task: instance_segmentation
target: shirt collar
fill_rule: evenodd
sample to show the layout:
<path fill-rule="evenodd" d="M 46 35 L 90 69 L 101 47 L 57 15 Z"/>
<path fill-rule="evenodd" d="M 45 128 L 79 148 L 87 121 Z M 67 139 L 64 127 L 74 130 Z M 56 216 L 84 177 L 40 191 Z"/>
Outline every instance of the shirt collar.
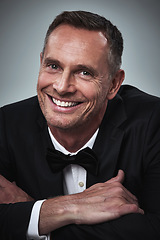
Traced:
<path fill-rule="evenodd" d="M 74 155 L 76 154 L 81 150 L 87 147 L 91 148 L 92 149 L 96 138 L 99 130 L 99 127 L 96 131 L 86 144 L 80 149 L 75 153 L 71 153 L 64 148 L 55 138 L 51 132 L 50 128 L 48 127 L 49 134 L 51 138 L 51 140 L 56 150 L 57 150 L 67 155 L 70 154 L 70 155 Z"/>

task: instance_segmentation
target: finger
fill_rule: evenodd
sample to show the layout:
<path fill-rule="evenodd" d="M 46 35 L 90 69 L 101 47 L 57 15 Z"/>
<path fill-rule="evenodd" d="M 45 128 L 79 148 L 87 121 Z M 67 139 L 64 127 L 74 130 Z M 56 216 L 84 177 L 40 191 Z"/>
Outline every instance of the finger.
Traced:
<path fill-rule="evenodd" d="M 117 177 L 117 181 L 121 183 L 123 183 L 125 176 L 124 171 L 120 169 L 118 172 Z"/>
<path fill-rule="evenodd" d="M 139 208 L 137 205 L 133 204 L 125 204 L 127 205 L 122 205 L 120 208 L 120 215 L 124 215 L 132 213 L 139 213 L 143 215 L 144 213 L 143 209 Z"/>
<path fill-rule="evenodd" d="M 12 183 L 6 179 L 6 178 L 1 175 L 0 176 L 0 186 L 2 187 L 6 187 Z"/>
<path fill-rule="evenodd" d="M 131 203 L 137 203 L 137 201 L 138 201 L 136 196 L 134 195 L 129 191 L 122 185 L 124 192 L 126 195 L 123 195 L 126 200 Z M 120 169 L 118 172 L 117 176 L 113 178 L 106 182 L 109 183 L 118 182 L 122 184 L 124 180 L 125 175 L 123 170 Z"/>
<path fill-rule="evenodd" d="M 123 170 L 119 170 L 117 176 L 112 178 L 111 179 L 106 181 L 107 182 L 102 183 L 98 183 L 93 185 L 87 189 L 86 188 L 85 192 L 94 191 L 94 190 L 97 191 L 97 187 L 103 187 L 107 186 L 104 184 L 108 183 L 112 183 L 117 182 L 123 183 L 124 179 L 124 172 Z"/>
<path fill-rule="evenodd" d="M 112 197 L 116 197 L 124 199 L 125 202 L 128 203 L 134 204 L 138 205 L 138 202 L 136 196 L 135 196 L 120 183 L 118 182 L 115 182 L 111 183 L 108 184 L 106 183 L 108 185 L 107 192 L 103 194 L 105 195 L 105 196 L 110 198 Z"/>
<path fill-rule="evenodd" d="M 118 182 L 114 181 L 116 182 L 110 183 L 109 182 L 110 188 L 108 188 L 108 192 L 110 192 L 110 196 L 113 196 L 122 197 L 129 203 L 133 203 L 137 204 L 138 201 L 136 196 L 133 194 L 127 189 L 121 184 L 123 183 L 121 183 L 117 181 Z"/>
<path fill-rule="evenodd" d="M 123 183 L 125 174 L 124 175 L 124 171 L 120 169 L 118 172 L 117 176 L 112 178 L 106 182 L 109 183 L 118 182 Z"/>
<path fill-rule="evenodd" d="M 138 204 L 138 200 L 137 197 L 124 187 L 125 188 L 123 188 L 126 195 L 124 196 L 127 201 L 128 199 L 128 202 L 134 201 L 132 202 Z"/>

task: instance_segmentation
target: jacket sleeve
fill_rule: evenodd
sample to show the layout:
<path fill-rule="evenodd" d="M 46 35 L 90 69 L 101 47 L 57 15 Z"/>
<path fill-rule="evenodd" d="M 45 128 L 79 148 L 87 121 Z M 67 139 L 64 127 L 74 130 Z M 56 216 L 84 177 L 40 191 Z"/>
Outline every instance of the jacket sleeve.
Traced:
<path fill-rule="evenodd" d="M 0 239 L 3 240 L 26 239 L 26 234 L 30 218 L 30 216 L 34 202 L 23 202 L 25 203 L 5 204 L 0 204 Z M 7 144 L 7 138 L 5 134 L 5 127 L 6 129 L 5 123 L 1 109 L 0 110 L 0 174 L 7 178 L 9 180 L 13 182 L 15 173 L 13 168 L 12 163 L 9 152 L 9 147 Z"/>
<path fill-rule="evenodd" d="M 15 240 L 17 239 L 26 240 L 26 234 L 30 218 L 31 211 L 33 206 L 33 202 L 22 202 L 24 203 L 6 204 L 0 204 L 0 239 L 5 240 Z"/>

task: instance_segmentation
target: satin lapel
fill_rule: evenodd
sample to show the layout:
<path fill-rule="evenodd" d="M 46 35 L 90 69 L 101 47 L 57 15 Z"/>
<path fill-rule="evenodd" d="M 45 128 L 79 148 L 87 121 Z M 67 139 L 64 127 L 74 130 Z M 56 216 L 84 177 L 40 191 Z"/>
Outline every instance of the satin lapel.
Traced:
<path fill-rule="evenodd" d="M 99 168 L 98 175 L 96 176 L 91 175 L 93 174 L 88 173 L 87 178 L 87 187 L 99 182 L 104 182 L 108 180 L 117 174 L 117 162 L 120 150 L 121 144 L 123 139 L 124 133 L 120 126 L 126 119 L 126 116 L 124 108 L 122 98 L 118 95 L 117 95 L 114 100 L 110 101 L 108 105 L 106 113 L 101 124 L 97 138 L 93 147 L 93 149 L 98 157 L 99 163 Z"/>
<path fill-rule="evenodd" d="M 62 195 L 63 195 L 63 176 L 62 172 L 57 173 L 53 174 L 46 160 L 46 151 L 48 147 L 53 149 L 53 146 L 50 138 L 49 135 L 46 122 L 42 114 L 38 114 L 38 129 L 39 129 L 36 135 L 35 144 L 35 154 L 34 152 L 35 160 L 36 164 L 37 162 L 38 169 L 40 173 L 39 179 L 39 187 L 42 197 L 47 197 L 45 198 L 52 197 Z"/>

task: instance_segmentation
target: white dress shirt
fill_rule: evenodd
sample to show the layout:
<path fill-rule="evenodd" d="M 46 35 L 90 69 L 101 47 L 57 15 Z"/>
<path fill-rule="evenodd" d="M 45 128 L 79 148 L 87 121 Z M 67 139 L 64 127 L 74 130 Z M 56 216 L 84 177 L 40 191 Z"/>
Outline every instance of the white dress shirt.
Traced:
<path fill-rule="evenodd" d="M 70 165 L 66 167 L 63 171 L 64 178 L 63 182 L 64 192 L 65 195 L 70 194 L 78 193 L 84 191 L 86 188 L 86 180 L 87 174 L 86 170 L 82 167 L 78 165 L 74 164 L 70 164 Z M 36 201 L 33 207 L 31 215 L 28 229 L 27 234 L 27 239 L 30 240 L 50 240 L 50 235 L 44 236 L 39 236 L 38 227 L 39 217 L 40 211 L 42 204 L 45 200 Z M 98 133 L 98 128 L 97 130 L 88 142 L 80 149 L 75 153 L 71 153 L 66 150 L 61 144 L 59 144 L 52 134 L 49 128 L 48 127 L 50 137 L 51 137 L 52 142 L 56 150 L 60 151 L 65 154 L 68 155 L 68 154 L 73 155 L 77 154 L 79 151 L 87 147 L 91 148 L 91 150 L 93 146 Z"/>

